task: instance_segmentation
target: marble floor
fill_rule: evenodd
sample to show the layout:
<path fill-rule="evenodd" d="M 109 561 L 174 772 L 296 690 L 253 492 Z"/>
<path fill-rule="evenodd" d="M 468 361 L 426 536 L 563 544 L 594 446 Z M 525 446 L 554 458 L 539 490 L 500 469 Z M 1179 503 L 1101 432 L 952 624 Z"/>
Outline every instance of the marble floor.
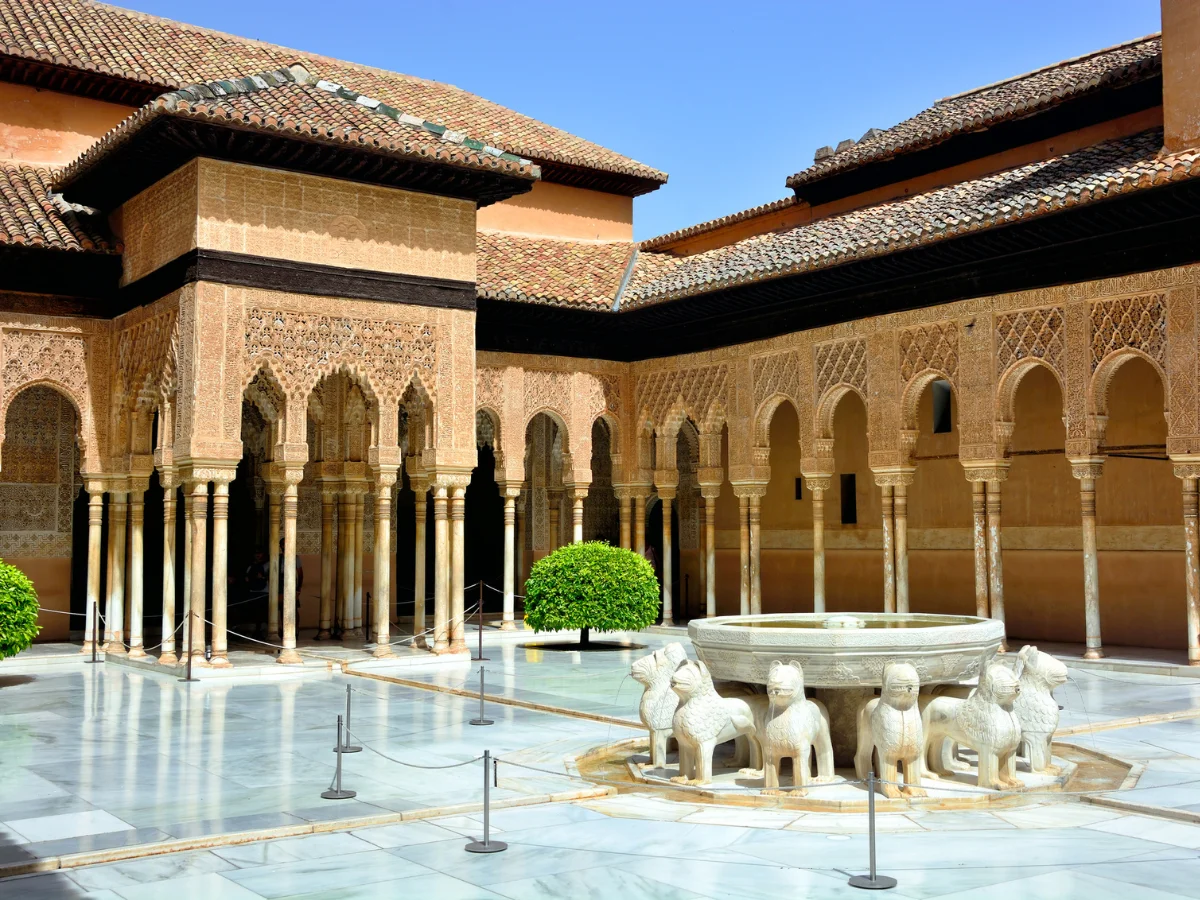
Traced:
<path fill-rule="evenodd" d="M 496 725 L 477 729 L 466 723 L 479 709 L 469 698 L 333 673 L 288 680 L 182 684 L 171 678 L 108 665 L 21 666 L 18 659 L 0 666 L 0 864 L 190 837 L 213 837 L 212 849 L 158 855 L 0 881 L 0 897 L 238 898 L 435 896 L 442 900 L 476 897 L 857 897 L 845 878 L 866 869 L 867 849 L 863 816 L 702 805 L 642 793 L 495 810 L 493 828 L 511 849 L 489 857 L 467 854 L 462 845 L 482 830 L 476 813 L 232 845 L 221 838 L 233 832 L 278 828 L 479 802 L 483 768 L 473 761 L 483 749 L 540 771 L 504 767 L 492 800 L 524 799 L 585 785 L 567 775 L 564 758 L 637 733 L 618 724 L 494 704 L 487 708 Z M 891 897 L 1200 898 L 1200 825 L 1101 807 L 1067 795 L 1012 809 L 891 813 L 879 816 L 879 866 L 901 882 Z M 1200 813 L 1200 718 L 1106 729 L 1114 720 L 1200 709 L 1200 680 L 1070 667 L 1071 680 L 1058 691 L 1064 727 L 1097 726 L 1068 740 L 1139 765 L 1140 782 L 1120 800 Z M 635 719 L 640 687 L 627 676 L 629 663 L 645 649 L 584 653 L 546 649 L 532 636 L 487 635 L 487 692 L 591 714 Z M 320 800 L 333 774 L 334 717 L 344 709 L 346 685 L 353 688 L 353 729 L 366 751 L 344 757 L 346 786 L 359 791 L 354 801 Z M 478 663 L 406 670 L 399 676 L 454 688 L 478 685 Z M 653 649 L 675 637 L 641 633 L 624 638 Z"/>

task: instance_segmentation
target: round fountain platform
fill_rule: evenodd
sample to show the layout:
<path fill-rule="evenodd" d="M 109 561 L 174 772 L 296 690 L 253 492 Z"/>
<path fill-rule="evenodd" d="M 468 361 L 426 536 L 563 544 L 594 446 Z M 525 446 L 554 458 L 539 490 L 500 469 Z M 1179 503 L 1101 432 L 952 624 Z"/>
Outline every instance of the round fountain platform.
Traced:
<path fill-rule="evenodd" d="M 708 667 L 714 679 L 766 685 L 772 661 L 797 662 L 803 667 L 805 685 L 818 688 L 872 688 L 881 686 L 884 668 L 891 662 L 908 662 L 916 668 L 922 685 L 962 683 L 978 676 L 982 663 L 997 653 L 1005 638 L 1004 624 L 997 620 L 963 616 L 910 613 L 857 613 L 849 614 L 790 614 L 716 617 L 691 621 L 688 632 L 698 656 Z"/>

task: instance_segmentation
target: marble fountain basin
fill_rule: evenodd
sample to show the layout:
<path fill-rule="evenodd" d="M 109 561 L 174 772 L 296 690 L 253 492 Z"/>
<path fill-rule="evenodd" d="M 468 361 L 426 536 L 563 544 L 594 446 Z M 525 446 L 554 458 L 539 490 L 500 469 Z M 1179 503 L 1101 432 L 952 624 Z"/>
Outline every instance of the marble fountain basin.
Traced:
<path fill-rule="evenodd" d="M 982 663 L 996 654 L 1005 637 L 1003 622 L 976 617 L 913 613 L 798 613 L 786 614 L 716 617 L 691 621 L 688 633 L 699 659 L 707 665 L 714 680 L 766 685 L 772 661 L 801 663 L 806 685 L 815 688 L 880 688 L 884 667 L 891 662 L 907 661 L 917 669 L 922 685 L 960 683 L 977 677 Z"/>

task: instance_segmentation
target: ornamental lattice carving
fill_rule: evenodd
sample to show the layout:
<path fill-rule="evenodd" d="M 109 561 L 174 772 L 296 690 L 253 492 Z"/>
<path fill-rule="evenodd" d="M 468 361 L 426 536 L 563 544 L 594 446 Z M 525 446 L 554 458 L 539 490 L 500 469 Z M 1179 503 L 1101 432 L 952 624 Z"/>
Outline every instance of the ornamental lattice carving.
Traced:
<path fill-rule="evenodd" d="M 572 373 L 543 370 L 526 370 L 524 376 L 524 405 L 526 421 L 539 410 L 549 409 L 555 411 L 565 422 L 570 421 L 572 389 Z"/>
<path fill-rule="evenodd" d="M 754 358 L 751 363 L 754 403 L 756 409 L 769 397 L 779 394 L 785 395 L 794 403 L 798 404 L 800 375 L 799 353 L 794 350 L 788 350 L 783 352 Z"/>
<path fill-rule="evenodd" d="M 504 410 L 503 385 L 503 378 L 504 370 L 496 367 L 478 367 L 476 371 L 476 402 L 478 407 L 485 407 L 497 412 Z"/>
<path fill-rule="evenodd" d="M 117 371 L 120 395 L 114 399 L 118 403 L 131 403 L 143 389 L 152 389 L 160 396 L 169 395 L 173 387 L 174 374 L 173 345 L 177 347 L 176 323 L 177 313 L 175 307 L 169 307 L 120 331 L 117 336 Z"/>
<path fill-rule="evenodd" d="M 88 395 L 87 358 L 86 342 L 83 336 L 44 331 L 5 330 L 3 334 L 5 407 L 20 390 L 31 383 L 46 381 L 58 384 L 67 390 L 80 409 L 85 409 Z"/>
<path fill-rule="evenodd" d="M 1065 343 L 1063 310 L 1059 307 L 1025 310 L 1001 314 L 995 318 L 996 348 L 996 375 L 1002 375 L 1012 364 L 1028 358 L 1042 359 L 1060 373 L 1064 374 L 1064 361 Z"/>
<path fill-rule="evenodd" d="M 907 384 L 916 374 L 929 369 L 940 371 L 952 380 L 956 379 L 958 371 L 959 345 L 959 332 L 957 324 L 952 321 L 926 324 L 901 330 L 898 336 L 900 356 L 900 374 L 902 383 Z"/>
<path fill-rule="evenodd" d="M 265 364 L 269 364 L 286 391 L 308 393 L 322 376 L 343 367 L 369 383 L 377 398 L 389 402 L 397 402 L 415 375 L 431 395 L 436 394 L 437 328 L 430 324 L 415 324 L 253 307 L 248 310 L 246 322 L 246 382 Z"/>
<path fill-rule="evenodd" d="M 725 363 L 716 365 L 656 371 L 639 376 L 636 385 L 637 408 L 640 414 L 647 414 L 652 423 L 661 424 L 670 408 L 677 400 L 681 402 L 684 409 L 699 425 L 707 421 L 715 403 L 725 404 L 728 372 Z"/>
<path fill-rule="evenodd" d="M 865 394 L 867 390 L 866 342 L 862 338 L 816 344 L 813 349 L 814 357 L 814 400 L 819 402 L 829 389 L 838 384 L 848 384 L 856 387 Z"/>
<path fill-rule="evenodd" d="M 1165 365 L 1166 343 L 1166 307 L 1163 294 L 1153 293 L 1091 303 L 1091 369 L 1094 373 L 1102 361 L 1113 351 L 1128 348 L 1140 350 L 1161 365 Z"/>

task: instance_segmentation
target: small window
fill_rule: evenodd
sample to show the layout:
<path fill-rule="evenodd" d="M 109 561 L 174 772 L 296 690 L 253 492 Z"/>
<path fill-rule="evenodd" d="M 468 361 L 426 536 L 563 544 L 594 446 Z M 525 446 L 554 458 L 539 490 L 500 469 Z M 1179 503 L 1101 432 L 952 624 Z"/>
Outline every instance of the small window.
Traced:
<path fill-rule="evenodd" d="M 950 383 L 945 380 L 938 380 L 932 383 L 933 415 L 933 433 L 937 434 L 950 433 L 952 428 L 951 399 L 952 395 Z"/>
<path fill-rule="evenodd" d="M 795 479 L 795 500 L 799 501 L 803 499 L 802 486 L 803 480 L 800 476 Z"/>
<path fill-rule="evenodd" d="M 857 524 L 856 479 L 855 474 L 844 474 L 840 476 L 841 498 L 841 522 L 845 525 Z"/>

